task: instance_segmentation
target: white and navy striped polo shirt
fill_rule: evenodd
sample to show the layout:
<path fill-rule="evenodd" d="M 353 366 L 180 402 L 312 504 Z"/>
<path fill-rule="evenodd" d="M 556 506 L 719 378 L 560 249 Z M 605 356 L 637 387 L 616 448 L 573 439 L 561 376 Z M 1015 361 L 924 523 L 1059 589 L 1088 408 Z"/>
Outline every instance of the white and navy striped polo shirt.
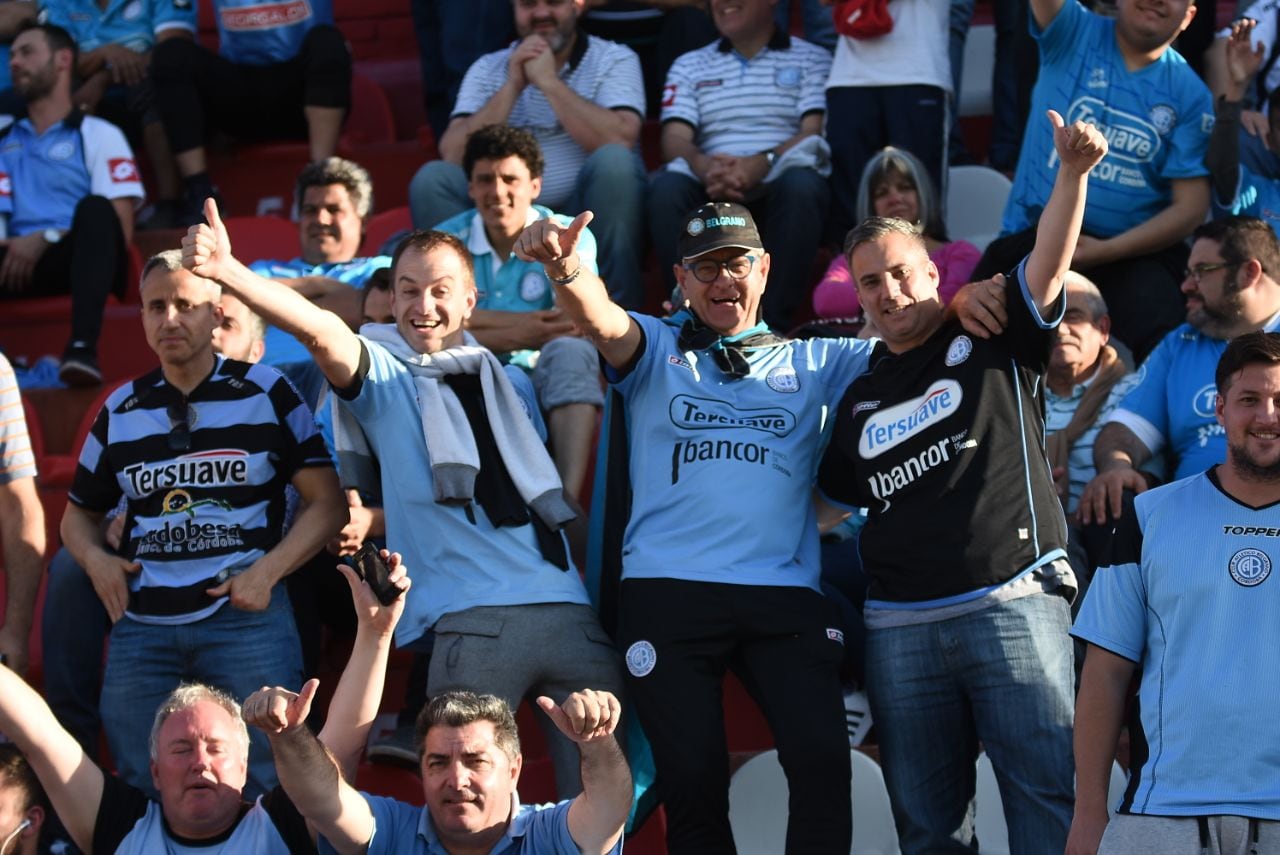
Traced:
<path fill-rule="evenodd" d="M 186 396 L 165 381 L 159 369 L 118 388 L 105 402 L 81 451 L 69 501 L 91 512 L 107 512 L 125 495 L 128 509 L 122 555 L 141 564 L 141 572 L 131 577 L 128 615 L 142 623 L 185 624 L 213 614 L 227 599 L 210 600 L 204 591 L 249 566 L 280 542 L 285 510 L 284 489 L 299 468 L 333 465 L 310 412 L 291 385 L 274 368 L 218 358 L 211 375 Z"/>
<path fill-rule="evenodd" d="M 638 56 L 629 48 L 579 31 L 569 60 L 559 72 L 560 79 L 582 98 L 604 108 L 629 110 L 643 117 L 645 110 L 644 88 Z M 566 131 L 546 97 L 536 86 L 530 84 L 520 94 L 505 121 L 509 125 L 525 129 L 535 135 L 544 156 L 545 168 L 538 203 L 559 211 L 572 194 L 578 174 L 588 154 Z M 481 110 L 507 81 L 509 56 L 519 42 L 515 42 L 507 48 L 482 56 L 471 65 L 462 81 L 451 118 L 465 117 Z"/>
<path fill-rule="evenodd" d="M 696 129 L 695 142 L 703 152 L 737 155 L 757 154 L 773 147 L 795 135 L 805 114 L 825 112 L 825 87 L 832 56 L 823 49 L 776 29 L 768 44 L 749 60 L 734 50 L 727 38 L 680 56 L 671 67 L 664 87 L 661 122 L 682 121 Z"/>

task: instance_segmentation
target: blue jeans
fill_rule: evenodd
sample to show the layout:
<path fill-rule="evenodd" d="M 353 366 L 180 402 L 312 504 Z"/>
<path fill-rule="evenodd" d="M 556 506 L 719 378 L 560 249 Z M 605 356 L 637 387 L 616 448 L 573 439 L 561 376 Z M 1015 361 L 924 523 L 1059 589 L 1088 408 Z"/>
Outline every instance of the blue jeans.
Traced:
<path fill-rule="evenodd" d="M 762 302 L 764 318 L 775 330 L 786 331 L 790 328 L 802 303 L 807 303 L 814 279 L 812 265 L 824 230 L 831 191 L 826 179 L 812 168 L 796 167 L 787 170 L 769 183 L 762 183 L 752 190 L 745 203 L 756 221 L 771 262 L 768 284 Z M 673 266 L 680 261 L 677 250 L 679 234 L 687 215 L 709 200 L 702 183 L 682 173 L 660 169 L 651 175 L 648 204 L 650 233 L 668 292 L 675 285 Z"/>
<path fill-rule="evenodd" d="M 1074 769 L 1072 752 L 1073 678 L 1069 604 L 1057 595 L 1036 594 L 935 623 L 868 630 L 866 644 L 868 690 L 872 714 L 880 740 L 881 759 L 903 854 L 972 851 L 976 846 L 974 823 L 975 764 L 981 742 L 991 759 L 999 785 L 1009 832 L 1008 851 L 1027 854 L 1063 852 L 1073 811 Z"/>
<path fill-rule="evenodd" d="M 142 624 L 125 616 L 112 629 L 100 706 L 109 744 L 120 777 L 133 786 L 154 794 L 149 767 L 148 741 L 155 710 L 179 683 L 199 681 L 224 690 L 240 701 L 264 685 L 295 689 L 302 684 L 301 650 L 286 589 L 282 583 L 274 588 L 269 606 L 261 612 L 244 611 L 227 604 L 208 618 L 188 624 L 165 626 Z M 270 790 L 278 782 L 266 736 L 250 727 L 249 779 L 243 794 L 249 801 Z"/>
<path fill-rule="evenodd" d="M 42 640 L 44 652 L 44 694 L 50 707 L 61 724 L 77 741 L 90 757 L 97 758 L 101 721 L 99 713 L 99 690 L 102 674 L 102 661 L 106 637 L 111 630 L 110 618 L 87 575 L 65 548 L 60 548 L 50 563 L 42 623 Z"/>
<path fill-rule="evenodd" d="M 638 309 L 645 303 L 640 271 L 643 258 L 643 223 L 645 176 L 642 162 L 633 150 L 618 144 L 607 144 L 589 154 L 578 175 L 573 194 L 558 213 L 572 217 L 588 209 L 595 213 L 590 228 L 597 241 L 599 270 L 613 300 L 625 308 Z M 424 163 L 409 184 L 409 205 L 414 228 L 428 229 L 474 206 L 468 195 L 467 177 L 460 166 L 441 160 Z"/>

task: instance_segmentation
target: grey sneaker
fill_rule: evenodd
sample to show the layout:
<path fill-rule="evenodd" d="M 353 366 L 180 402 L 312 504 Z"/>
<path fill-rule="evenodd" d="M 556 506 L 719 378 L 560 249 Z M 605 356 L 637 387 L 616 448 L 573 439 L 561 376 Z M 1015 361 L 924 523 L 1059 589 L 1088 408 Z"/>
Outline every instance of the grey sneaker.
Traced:
<path fill-rule="evenodd" d="M 399 726 L 394 730 L 374 740 L 368 748 L 367 757 L 370 761 L 406 766 L 416 769 L 419 764 L 419 756 L 414 744 L 414 726 L 409 724 Z"/>
<path fill-rule="evenodd" d="M 849 736 L 850 747 L 857 747 L 864 742 L 872 726 L 872 719 L 867 695 L 865 691 L 857 690 L 852 690 L 844 692 L 844 702 L 846 722 Z"/>
<path fill-rule="evenodd" d="M 90 387 L 100 385 L 102 381 L 102 375 L 95 351 L 83 342 L 70 343 L 64 353 L 59 370 L 59 379 L 69 387 Z"/>

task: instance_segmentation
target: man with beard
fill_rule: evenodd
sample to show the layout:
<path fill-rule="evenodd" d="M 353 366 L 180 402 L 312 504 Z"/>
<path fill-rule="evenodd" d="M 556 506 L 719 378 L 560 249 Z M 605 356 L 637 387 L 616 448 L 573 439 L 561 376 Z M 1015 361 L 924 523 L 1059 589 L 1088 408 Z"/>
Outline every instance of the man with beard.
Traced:
<path fill-rule="evenodd" d="M 1141 367 L 1141 380 L 1108 419 L 1094 442 L 1094 460 L 1098 475 L 1084 487 L 1079 508 L 1081 523 L 1104 522 L 1121 514 L 1124 491 L 1143 492 L 1151 485 L 1138 471 L 1154 455 L 1166 451 L 1174 466 L 1174 479 L 1203 471 L 1224 456 L 1223 429 L 1214 416 L 1214 388 L 1211 371 L 1231 339 L 1249 331 L 1274 330 L 1280 322 L 1280 244 L 1270 226 L 1257 218 L 1234 216 L 1208 222 L 1196 230 L 1182 289 L 1187 298 L 1186 323 L 1169 333 Z"/>
<path fill-rule="evenodd" d="M 597 214 L 592 229 L 600 245 L 600 270 L 612 293 L 623 305 L 638 306 L 644 301 L 640 272 L 643 258 L 644 169 L 636 153 L 646 103 L 639 61 L 632 49 L 587 34 L 577 27 L 586 0 L 513 0 L 514 18 L 518 41 L 502 50 L 484 55 L 471 66 L 463 80 L 449 124 L 438 145 L 442 159 L 424 164 L 410 184 L 410 204 L 415 228 L 427 229 L 471 207 L 466 176 L 461 168 L 466 141 L 473 132 L 488 125 L 504 124 L 532 131 L 547 163 L 538 204 L 571 216 L 588 208 Z"/>
<path fill-rule="evenodd" d="M 0 132 L 0 212 L 8 216 L 8 237 L 0 241 L 0 297 L 71 293 L 71 337 L 64 354 L 59 376 L 67 385 L 88 386 L 102 382 L 96 351 L 107 294 L 123 295 L 127 263 L 127 242 L 132 238 L 134 211 L 145 195 L 133 155 L 121 131 L 110 123 L 73 109 L 71 86 L 77 50 L 69 34 L 60 27 L 45 24 L 26 27 L 13 42 L 10 65 L 15 91 L 27 102 L 28 116 Z"/>
<path fill-rule="evenodd" d="M 1214 116 L 1207 87 L 1171 45 L 1196 15 L 1194 0 L 1118 0 L 1115 19 L 1094 14 L 1079 3 L 1062 0 L 1031 0 L 1032 32 L 1040 47 L 1041 71 L 1032 95 L 1031 116 L 1042 115 L 1045 109 L 1063 105 L 1066 122 L 1087 121 L 1102 129 L 1112 147 L 1109 156 L 1090 176 L 1089 203 L 1071 268 L 1090 276 L 1106 297 L 1114 323 L 1113 334 L 1126 343 L 1141 361 L 1179 321 L 1182 307 L 1176 287 L 1187 256 L 1184 240 L 1204 219 L 1209 207 L 1209 184 L 1203 159 Z M 1005 209 L 1001 239 L 989 246 L 973 276 L 980 278 L 1012 268 L 1034 242 L 1036 226 L 1052 187 L 1057 164 L 1050 135 L 1034 121 L 1025 134 L 1014 181 Z"/>
<path fill-rule="evenodd" d="M 1280 586 L 1267 580 L 1280 553 L 1275 508 L 1280 499 L 1280 334 L 1253 331 L 1230 342 L 1217 366 L 1214 417 L 1226 435 L 1226 461 L 1183 480 L 1142 494 L 1114 531 L 1111 564 L 1099 569 L 1073 632 L 1089 645 L 1075 722 L 1075 749 L 1078 779 L 1075 815 L 1067 850 L 1071 855 L 1149 851 L 1172 853 L 1280 852 L 1280 804 L 1275 787 L 1277 770 L 1275 729 L 1266 711 L 1274 706 L 1274 687 L 1263 675 L 1276 664 L 1280 628 L 1274 618 L 1280 603 Z M 1114 819 L 1107 821 L 1107 784 L 1132 678 L 1141 667 L 1137 723 L 1131 731 L 1131 776 Z"/>

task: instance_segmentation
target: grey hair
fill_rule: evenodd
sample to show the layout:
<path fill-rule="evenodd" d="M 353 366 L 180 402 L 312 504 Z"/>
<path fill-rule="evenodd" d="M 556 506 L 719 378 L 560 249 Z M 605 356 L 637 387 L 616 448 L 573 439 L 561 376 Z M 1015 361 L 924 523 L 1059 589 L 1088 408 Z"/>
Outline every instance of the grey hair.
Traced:
<path fill-rule="evenodd" d="M 1108 314 L 1108 307 L 1104 298 L 1096 284 L 1086 277 L 1074 271 L 1069 270 L 1064 276 L 1063 283 L 1064 289 L 1082 294 L 1088 307 L 1092 320 L 1096 321 Z"/>
<path fill-rule="evenodd" d="M 171 273 L 179 272 L 184 269 L 182 249 L 171 249 L 154 254 L 144 263 L 139 281 L 139 291 L 150 274 L 158 269 Z M 221 299 L 221 286 L 216 280 L 200 278 L 209 290 L 214 303 Z"/>
<path fill-rule="evenodd" d="M 315 186 L 324 187 L 336 184 L 342 185 L 346 189 L 358 217 L 362 220 L 367 218 L 373 206 L 373 189 L 371 180 L 367 171 L 357 163 L 340 157 L 332 156 L 322 160 L 309 164 L 299 173 L 295 189 L 295 206 L 300 208 L 303 196 L 307 188 Z"/>
<path fill-rule="evenodd" d="M 858 246 L 878 240 L 893 234 L 903 235 L 916 244 L 927 254 L 927 247 L 919 230 L 915 225 L 900 218 L 871 216 L 865 219 L 847 233 L 844 243 L 844 255 L 852 270 L 852 253 Z"/>
<path fill-rule="evenodd" d="M 915 155 L 903 149 L 888 146 L 876 153 L 863 169 L 856 195 L 856 215 L 858 220 L 862 221 L 875 215 L 873 194 L 877 186 L 894 174 L 902 175 L 914 185 L 917 194 L 919 221 L 916 228 L 935 240 L 947 242 L 946 228 L 942 215 L 942 206 L 938 190 L 924 165 Z"/>
<path fill-rule="evenodd" d="M 192 708 L 201 701 L 209 701 L 223 708 L 231 717 L 235 724 L 233 730 L 241 750 L 241 756 L 247 760 L 249 748 L 249 734 L 241 713 L 241 706 L 231 695 L 213 687 L 199 683 L 185 683 L 178 686 L 161 704 L 156 712 L 149 738 L 149 750 L 152 761 L 157 761 L 159 752 L 159 733 L 165 721 L 172 715 Z"/>

